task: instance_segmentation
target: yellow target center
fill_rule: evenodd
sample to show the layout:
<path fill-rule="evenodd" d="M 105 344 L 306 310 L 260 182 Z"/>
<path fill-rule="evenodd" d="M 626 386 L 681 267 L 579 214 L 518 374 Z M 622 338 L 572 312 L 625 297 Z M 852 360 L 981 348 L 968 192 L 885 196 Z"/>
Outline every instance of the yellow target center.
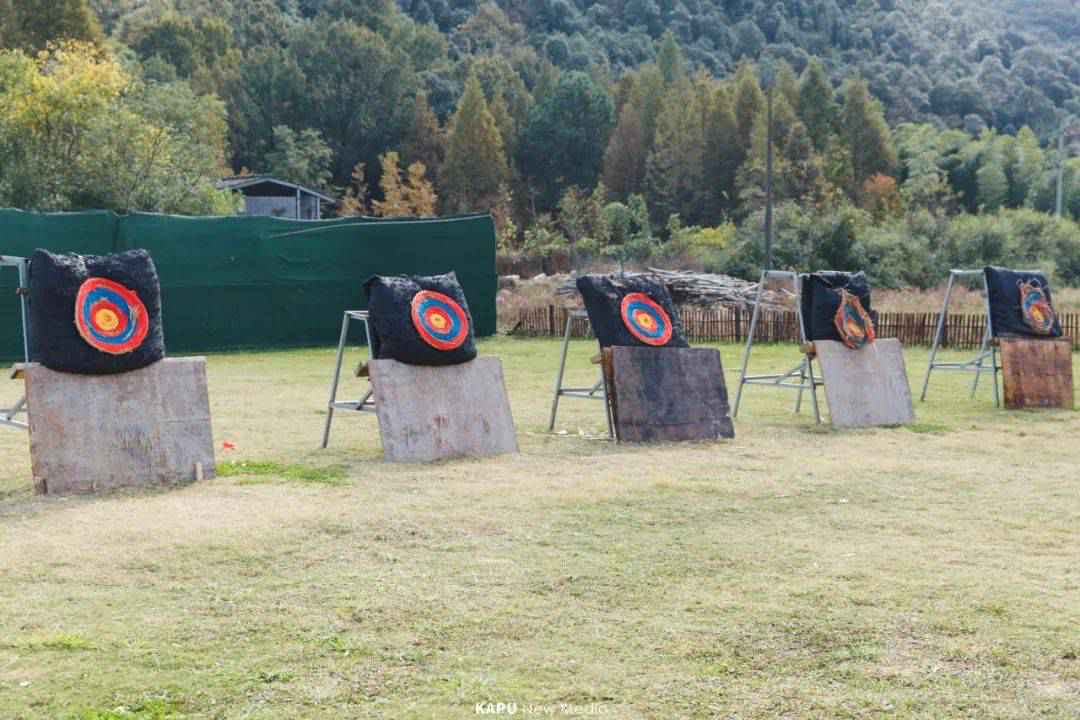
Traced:
<path fill-rule="evenodd" d="M 655 330 L 656 326 L 655 319 L 650 314 L 643 312 L 638 312 L 636 315 L 636 320 L 639 325 L 650 331 Z"/>
<path fill-rule="evenodd" d="M 444 330 L 447 326 L 447 319 L 443 315 L 439 314 L 433 314 L 430 318 L 430 322 L 433 327 L 439 330 Z"/>
<path fill-rule="evenodd" d="M 116 329 L 120 324 L 120 320 L 116 313 L 109 309 L 101 309 L 96 312 L 95 317 L 95 324 L 101 329 L 105 331 L 111 331 Z"/>

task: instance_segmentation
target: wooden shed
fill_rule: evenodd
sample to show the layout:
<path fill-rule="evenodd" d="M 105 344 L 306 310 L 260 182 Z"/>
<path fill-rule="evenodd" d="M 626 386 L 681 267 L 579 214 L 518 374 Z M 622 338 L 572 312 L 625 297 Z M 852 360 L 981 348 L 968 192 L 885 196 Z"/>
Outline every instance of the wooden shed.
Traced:
<path fill-rule="evenodd" d="M 321 219 L 321 207 L 323 203 L 333 204 L 337 201 L 331 197 L 314 190 L 267 175 L 245 175 L 225 178 L 218 183 L 219 188 L 241 192 L 245 198 L 245 214 L 256 216 L 268 216 L 293 219 L 314 220 Z"/>

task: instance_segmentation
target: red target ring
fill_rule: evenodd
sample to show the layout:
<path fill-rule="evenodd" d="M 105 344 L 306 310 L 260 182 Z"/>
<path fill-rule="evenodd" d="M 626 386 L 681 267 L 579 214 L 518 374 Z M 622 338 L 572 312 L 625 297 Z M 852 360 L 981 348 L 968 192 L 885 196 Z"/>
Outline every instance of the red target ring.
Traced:
<path fill-rule="evenodd" d="M 447 351 L 456 349 L 465 343 L 469 335 L 470 327 L 468 315 L 456 301 L 442 293 L 426 290 L 422 290 L 413 297 L 411 304 L 411 315 L 414 326 L 424 342 L 437 349 Z"/>
<path fill-rule="evenodd" d="M 103 278 L 89 278 L 80 286 L 75 303 L 75 324 L 80 335 L 89 345 L 102 352 L 117 355 L 129 353 L 141 346 L 149 331 L 149 318 L 144 304 L 135 292 L 119 283 Z"/>
<path fill-rule="evenodd" d="M 622 319 L 629 332 L 637 339 L 646 345 L 655 346 L 664 346 L 671 340 L 673 329 L 672 322 L 670 317 L 664 308 L 646 294 L 638 292 L 627 294 L 623 299 L 621 305 L 621 313 Z"/>

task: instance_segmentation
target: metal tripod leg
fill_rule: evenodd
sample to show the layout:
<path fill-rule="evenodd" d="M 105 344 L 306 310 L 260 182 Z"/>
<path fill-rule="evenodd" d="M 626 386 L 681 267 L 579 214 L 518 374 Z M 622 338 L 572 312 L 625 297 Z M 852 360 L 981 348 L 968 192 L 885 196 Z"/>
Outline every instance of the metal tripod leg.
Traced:
<path fill-rule="evenodd" d="M 327 405 L 327 418 L 325 423 L 321 447 L 325 449 L 328 445 L 331 426 L 336 408 L 360 411 L 374 411 L 375 404 L 373 400 L 374 390 L 370 385 L 366 392 L 360 400 L 341 401 L 336 398 L 340 382 L 340 375 L 351 320 L 363 321 L 365 328 L 365 335 L 370 358 L 370 350 L 372 346 L 371 330 L 368 311 L 361 311 L 347 310 L 344 314 L 340 337 L 336 355 L 334 375 L 331 382 L 330 395 Z"/>
<path fill-rule="evenodd" d="M 346 312 L 344 316 L 336 354 L 335 369 L 332 380 L 327 408 L 327 417 L 325 423 L 321 446 L 323 449 L 327 448 L 334 414 L 338 387 L 345 346 L 347 339 L 349 323 L 349 316 Z"/>
<path fill-rule="evenodd" d="M 559 366 L 555 383 L 554 394 L 548 428 L 548 433 L 554 430 L 559 403 L 562 393 L 562 383 L 564 376 L 567 357 L 572 327 L 570 317 L 568 314 L 561 350 Z"/>
<path fill-rule="evenodd" d="M 822 421 L 816 392 L 817 388 L 817 383 L 813 369 L 812 360 L 809 355 L 805 357 L 806 370 L 810 383 L 811 400 L 816 423 L 820 425 Z"/>
<path fill-rule="evenodd" d="M 567 388 L 562 385 L 565 377 L 565 370 L 572 331 L 572 322 L 575 317 L 587 317 L 584 311 L 569 311 L 567 318 L 562 344 L 558 371 L 555 382 L 551 412 L 549 417 L 548 432 L 554 431 L 560 399 L 564 396 L 595 400 L 601 400 L 604 404 L 609 439 L 615 439 L 614 424 L 602 368 L 600 372 L 600 378 L 593 386 L 586 388 Z"/>
<path fill-rule="evenodd" d="M 948 310 L 955 282 L 956 275 L 950 271 L 950 275 L 945 296 L 943 309 L 939 317 L 931 350 L 929 362 L 924 381 L 920 401 L 925 402 L 931 373 L 934 369 L 937 355 L 943 335 Z"/>
<path fill-rule="evenodd" d="M 733 418 L 737 418 L 741 404 L 741 400 L 746 382 L 748 367 L 753 345 L 753 339 L 755 334 L 760 312 L 761 298 L 765 286 L 766 273 L 762 273 L 751 319 L 746 346 L 744 350 L 739 386 L 737 392 L 736 400 L 732 415 Z"/>

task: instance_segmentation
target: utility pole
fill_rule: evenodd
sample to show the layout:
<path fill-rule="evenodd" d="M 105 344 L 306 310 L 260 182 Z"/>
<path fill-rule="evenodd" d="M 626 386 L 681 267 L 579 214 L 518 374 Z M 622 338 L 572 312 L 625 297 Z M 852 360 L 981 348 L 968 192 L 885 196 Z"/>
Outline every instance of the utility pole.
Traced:
<path fill-rule="evenodd" d="M 773 220 L 773 83 L 769 81 L 767 89 L 767 141 L 766 164 L 766 197 L 765 220 L 765 259 L 764 270 L 772 270 Z"/>
<path fill-rule="evenodd" d="M 1058 139 L 1058 169 L 1056 191 L 1056 199 L 1055 214 L 1057 218 L 1061 218 L 1063 214 L 1064 198 L 1064 174 L 1067 157 L 1066 150 L 1066 135 L 1071 133 L 1072 127 L 1072 123 L 1077 121 L 1076 116 L 1070 116 L 1065 119 L 1059 132 Z"/>
<path fill-rule="evenodd" d="M 1059 134 L 1058 151 L 1058 170 L 1056 192 L 1056 218 L 1062 218 L 1063 208 L 1064 173 L 1065 163 L 1065 140 L 1066 128 L 1062 128 Z"/>

